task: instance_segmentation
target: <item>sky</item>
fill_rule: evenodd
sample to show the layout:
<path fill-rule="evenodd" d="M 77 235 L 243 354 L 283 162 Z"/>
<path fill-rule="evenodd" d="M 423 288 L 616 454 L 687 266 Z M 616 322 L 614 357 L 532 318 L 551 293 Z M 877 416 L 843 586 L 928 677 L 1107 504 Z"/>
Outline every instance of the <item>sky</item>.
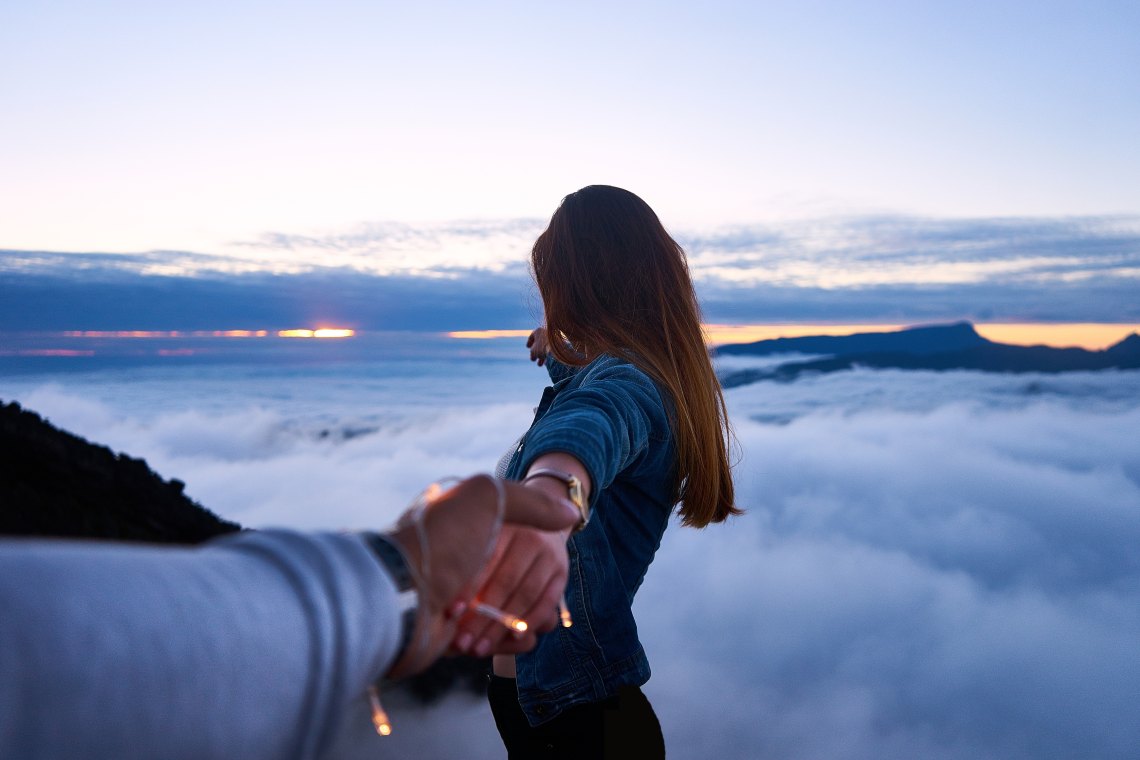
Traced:
<path fill-rule="evenodd" d="M 10 2 L 0 10 L 0 205 L 0 246 L 5 249 L 133 253 L 168 249 L 220 254 L 269 234 L 336 236 L 372 223 L 546 218 L 565 193 L 591 183 L 619 184 L 641 194 L 672 227 L 689 230 L 836 215 L 893 214 L 961 218 L 1133 215 L 1140 213 L 1140 47 L 1140 8 L 1134 2 L 652 2 L 551 4 L 515 2 L 142 3 Z"/>
<path fill-rule="evenodd" d="M 1140 554 L 1140 397 L 1133 373 L 1081 373 L 1057 376 L 860 370 L 729 389 L 726 394 L 739 445 L 734 476 L 743 517 L 699 531 L 671 525 L 633 607 L 654 674 L 645 688 L 660 717 L 671 757 L 735 760 L 1038 760 L 1049 756 L 1131 760 L 1140 753 Z M 158 369 L 25 379 L 0 376 L 0 396 L 16 399 L 65 429 L 145 460 L 162 476 L 182 479 L 191 498 L 242 525 L 321 529 L 374 528 L 388 524 L 424 485 L 445 475 L 488 471 L 526 426 L 545 378 L 518 345 L 512 362 L 483 362 L 360 375 L 322 366 L 300 371 L 226 367 L 180 374 Z M 378 745 L 363 702 L 345 716 L 340 757 L 408 756 L 489 760 L 503 755 L 485 702 L 456 699 L 428 712 L 392 702 L 393 743 Z"/>
<path fill-rule="evenodd" d="M 0 8 L 0 352 L 71 350 L 51 343 L 16 344 L 13 333 L 88 330 L 269 330 L 334 327 L 364 331 L 530 329 L 542 316 L 527 268 L 528 249 L 563 195 L 589 183 L 618 184 L 644 196 L 686 250 L 707 323 L 736 324 L 1120 323 L 1081 345 L 1102 348 L 1140 323 L 1140 47 L 1140 7 L 1132 2 L 849 3 L 807 2 L 451 3 L 333 2 L 320 3 L 201 2 L 193 4 L 34 2 Z M 1036 332 L 1028 339 L 1061 345 L 1070 339 Z"/>

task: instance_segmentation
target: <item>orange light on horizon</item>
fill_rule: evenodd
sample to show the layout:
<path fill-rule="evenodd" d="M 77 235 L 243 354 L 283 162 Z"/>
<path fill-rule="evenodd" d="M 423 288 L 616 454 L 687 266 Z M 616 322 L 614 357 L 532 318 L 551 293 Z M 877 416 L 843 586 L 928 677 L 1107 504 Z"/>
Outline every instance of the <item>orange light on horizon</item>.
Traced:
<path fill-rule="evenodd" d="M 1015 345 L 1044 345 L 1058 348 L 1077 347 L 1097 352 L 1119 342 L 1132 333 L 1140 333 L 1140 324 L 1128 323 L 977 323 L 973 326 L 982 337 L 997 342 Z M 710 323 L 702 325 L 706 342 L 710 347 L 730 343 L 747 343 L 770 339 L 812 336 L 844 336 L 858 333 L 891 332 L 919 325 L 898 323 L 885 324 L 741 324 Z M 531 329 L 447 331 L 448 338 L 467 339 L 526 338 Z"/>
<path fill-rule="evenodd" d="M 117 331 L 84 330 L 80 331 L 63 331 L 63 337 L 82 338 L 146 339 L 167 338 L 187 338 L 215 337 L 238 338 L 265 337 L 270 333 L 266 330 L 203 330 L 185 331 L 127 330 Z"/>
<path fill-rule="evenodd" d="M 447 337 L 459 339 L 475 339 L 480 340 L 502 338 L 526 338 L 531 334 L 532 330 L 528 329 L 508 329 L 506 330 L 478 330 L 454 331 L 446 333 Z"/>
<path fill-rule="evenodd" d="M 313 338 L 318 339 L 341 338 L 349 338 L 355 336 L 355 330 L 338 328 L 319 328 L 317 329 L 297 329 L 281 330 L 277 331 L 277 336 L 284 338 Z"/>
<path fill-rule="evenodd" d="M 267 330 L 226 330 L 222 331 L 213 331 L 211 334 L 212 337 L 231 337 L 236 338 L 259 337 L 265 337 L 269 334 Z"/>
<path fill-rule="evenodd" d="M 1045 345 L 1058 348 L 1077 347 L 1092 351 L 1103 350 L 1119 342 L 1132 333 L 1140 333 L 1140 324 L 1071 323 L 1038 324 L 1026 323 L 981 323 L 975 325 L 977 332 L 991 341 L 1017 345 Z"/>
<path fill-rule="evenodd" d="M 1058 348 L 1077 347 L 1092 351 L 1099 351 L 1119 342 L 1133 332 L 1140 333 L 1140 324 L 1112 323 L 977 323 L 973 326 L 982 337 L 997 342 L 1014 345 L 1043 345 Z M 894 324 L 769 325 L 732 325 L 710 324 L 704 326 L 707 342 L 713 346 L 731 342 L 745 343 L 784 337 L 799 337 L 816 335 L 839 336 L 868 332 L 890 332 L 918 325 Z"/>
<path fill-rule="evenodd" d="M 746 343 L 772 339 L 823 335 L 830 336 L 841 336 L 859 333 L 897 331 L 908 326 L 900 324 L 759 324 L 724 324 L 712 323 L 702 325 L 707 345 L 714 346 L 729 343 Z"/>

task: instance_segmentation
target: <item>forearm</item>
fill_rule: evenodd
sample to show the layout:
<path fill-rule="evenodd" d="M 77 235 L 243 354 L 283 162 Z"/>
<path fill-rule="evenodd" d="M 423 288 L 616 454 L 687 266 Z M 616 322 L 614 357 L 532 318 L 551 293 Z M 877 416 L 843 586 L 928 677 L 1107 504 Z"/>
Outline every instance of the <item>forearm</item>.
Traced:
<path fill-rule="evenodd" d="M 556 451 L 544 454 L 536 458 L 530 465 L 524 478 L 525 485 L 542 491 L 553 499 L 567 499 L 567 483 L 556 478 L 538 476 L 532 477 L 544 470 L 551 470 L 576 477 L 581 484 L 583 504 L 588 506 L 592 487 L 590 473 L 579 459 L 568 453 Z M 566 536 L 570 536 L 573 526 L 563 531 Z"/>
<path fill-rule="evenodd" d="M 398 644 L 399 628 L 393 609 L 394 588 L 366 547 L 354 536 L 268 532 L 235 536 L 195 550 L 68 543 L 16 543 L 0 546 L 0 757 L 209 757 L 278 758 L 315 756 L 327 741 L 329 732 L 349 702 L 363 694 L 368 682 L 386 670 Z"/>

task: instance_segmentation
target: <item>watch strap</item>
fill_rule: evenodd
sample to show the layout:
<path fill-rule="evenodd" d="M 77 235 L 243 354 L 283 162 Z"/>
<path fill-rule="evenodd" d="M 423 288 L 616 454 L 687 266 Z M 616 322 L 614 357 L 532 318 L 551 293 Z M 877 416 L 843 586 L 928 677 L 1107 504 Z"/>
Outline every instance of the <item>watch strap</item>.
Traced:
<path fill-rule="evenodd" d="M 590 516 L 589 508 L 585 501 L 581 480 L 575 475 L 550 468 L 539 468 L 528 472 L 522 483 L 538 477 L 550 477 L 561 481 L 566 484 L 569 499 L 579 511 L 580 519 L 573 529 L 572 533 L 578 533 L 586 527 Z"/>
<path fill-rule="evenodd" d="M 387 536 L 374 532 L 361 532 L 361 536 L 392 580 L 398 592 L 398 604 L 402 626 L 400 642 L 393 663 L 398 662 L 406 649 L 414 632 L 418 610 L 418 596 L 414 578 L 406 557 L 401 549 Z"/>

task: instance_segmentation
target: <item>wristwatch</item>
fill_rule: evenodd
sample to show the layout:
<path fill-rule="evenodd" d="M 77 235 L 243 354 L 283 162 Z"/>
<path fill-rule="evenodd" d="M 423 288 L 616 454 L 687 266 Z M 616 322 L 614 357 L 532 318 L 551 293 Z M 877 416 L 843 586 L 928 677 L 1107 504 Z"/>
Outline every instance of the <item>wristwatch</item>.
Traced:
<path fill-rule="evenodd" d="M 403 552 L 388 536 L 379 533 L 366 531 L 360 534 L 363 539 L 389 575 L 396 587 L 398 594 L 397 601 L 401 616 L 402 628 L 400 642 L 392 663 L 398 662 L 408 646 L 415 628 L 418 609 L 418 595 L 414 577 Z"/>
<path fill-rule="evenodd" d="M 566 484 L 568 492 L 568 498 L 578 510 L 580 514 L 579 522 L 573 527 L 572 534 L 577 533 L 584 529 L 589 521 L 590 513 L 584 499 L 581 480 L 572 474 L 549 468 L 539 468 L 528 473 L 522 482 L 526 482 L 537 477 L 550 477 L 561 481 Z"/>

